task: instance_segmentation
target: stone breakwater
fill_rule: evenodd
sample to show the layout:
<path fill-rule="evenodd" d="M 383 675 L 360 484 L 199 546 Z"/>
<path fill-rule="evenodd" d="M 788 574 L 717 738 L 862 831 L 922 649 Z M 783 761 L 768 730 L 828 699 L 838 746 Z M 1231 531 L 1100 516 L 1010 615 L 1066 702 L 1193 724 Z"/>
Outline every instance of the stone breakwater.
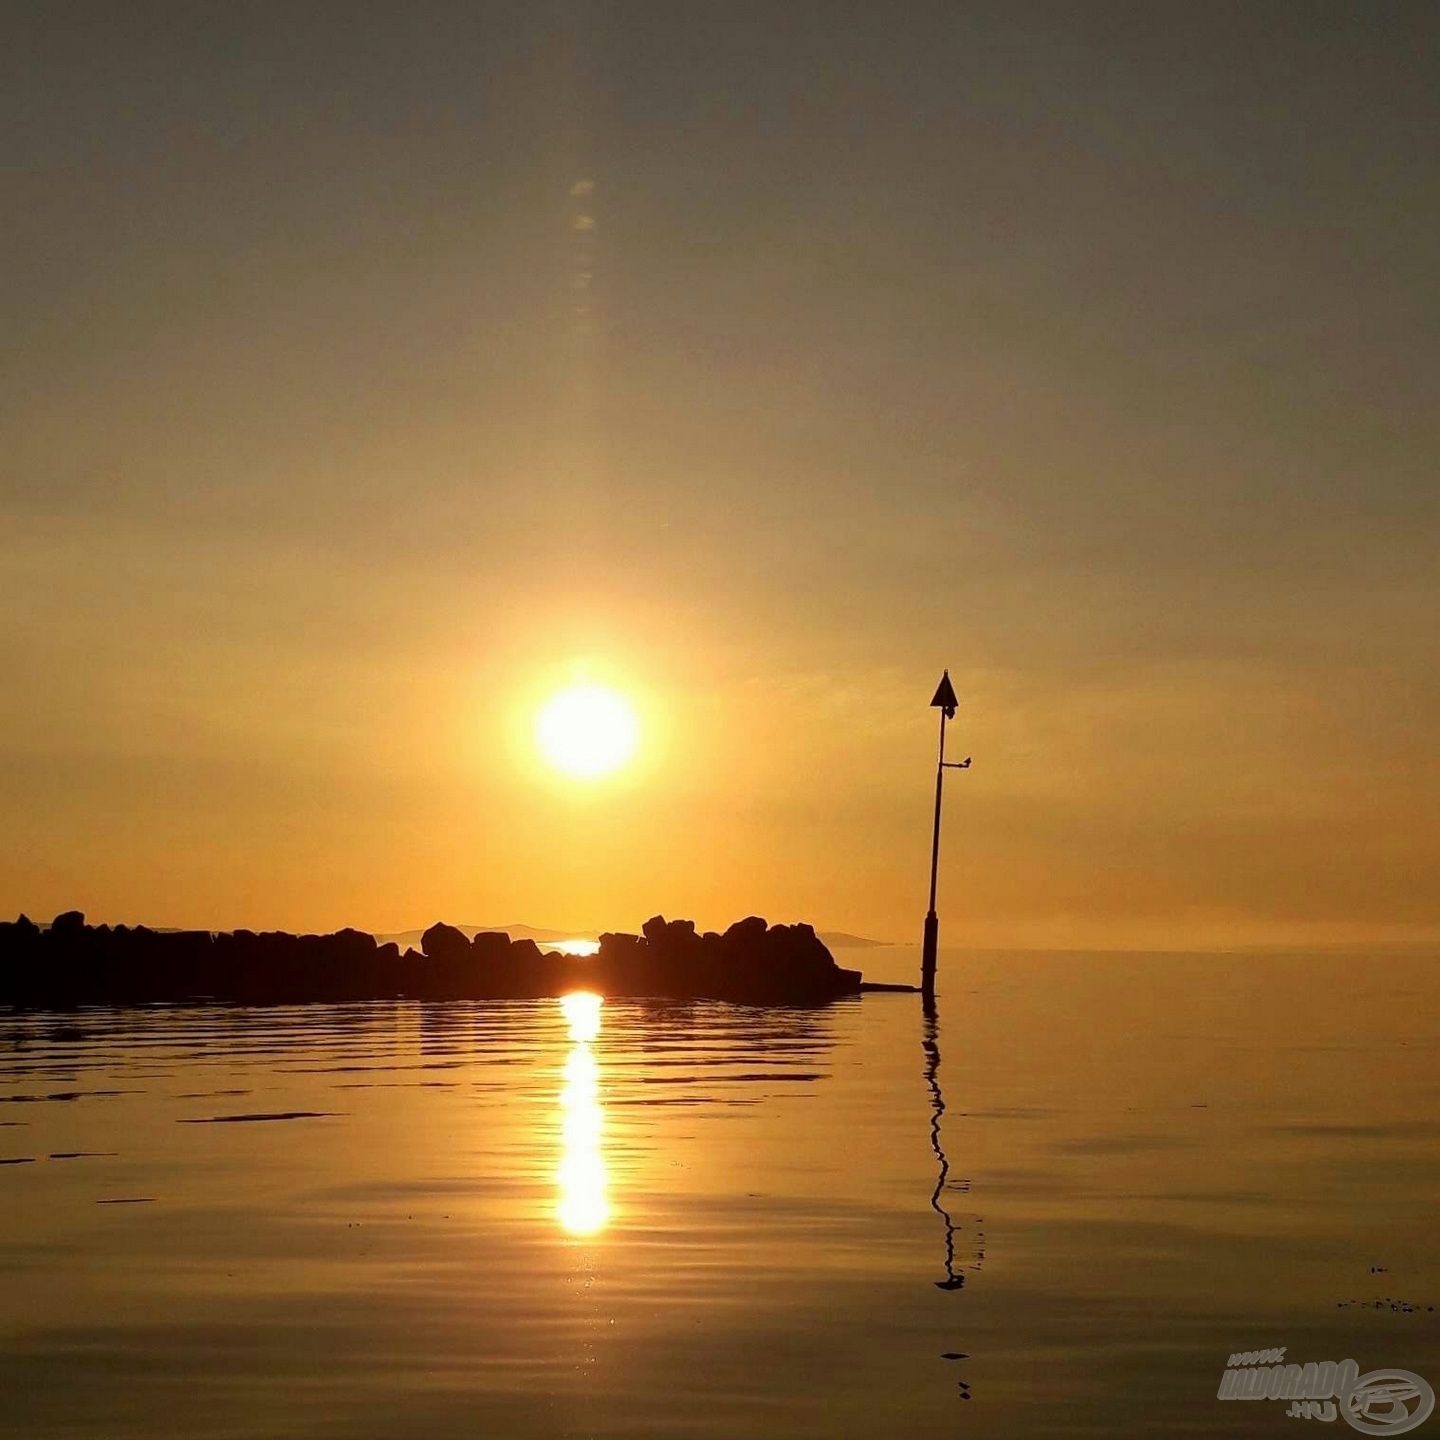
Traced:
<path fill-rule="evenodd" d="M 819 1004 L 864 989 L 859 971 L 842 969 L 809 925 L 772 925 L 750 916 L 719 932 L 698 933 L 692 922 L 653 917 L 639 934 L 602 934 L 598 954 L 585 958 L 545 950 L 532 940 L 485 932 L 470 938 L 453 926 L 438 923 L 423 933 L 420 950 L 404 950 L 352 928 L 325 935 L 254 932 L 163 931 L 140 927 L 90 925 L 74 910 L 41 927 L 24 916 L 0 924 L 0 1006 L 49 1009 L 88 1005 L 207 1002 L 267 1004 L 399 999 L 420 1000 L 540 998 L 582 988 L 610 996 L 716 999 L 755 1004 Z"/>

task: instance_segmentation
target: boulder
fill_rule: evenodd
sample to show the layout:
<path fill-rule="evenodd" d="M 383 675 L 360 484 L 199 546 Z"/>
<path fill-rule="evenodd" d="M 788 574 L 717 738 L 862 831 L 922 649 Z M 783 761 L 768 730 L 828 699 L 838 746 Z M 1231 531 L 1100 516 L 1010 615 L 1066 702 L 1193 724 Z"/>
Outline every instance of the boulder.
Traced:
<path fill-rule="evenodd" d="M 444 962 L 460 961 L 469 954 L 470 943 L 462 931 L 455 927 L 444 923 L 437 923 L 426 929 L 421 938 L 421 945 L 424 955 L 431 959 Z"/>
<path fill-rule="evenodd" d="M 626 932 L 606 932 L 599 935 L 599 949 L 598 953 L 601 958 L 617 958 L 631 955 L 637 951 L 642 944 L 641 937 Z"/>
<path fill-rule="evenodd" d="M 735 922 L 726 929 L 723 937 L 726 941 L 741 945 L 757 945 L 763 941 L 767 931 L 767 923 L 763 918 L 753 915 Z"/>
<path fill-rule="evenodd" d="M 482 964 L 488 966 L 503 962 L 509 958 L 511 943 L 508 934 L 496 932 L 479 932 L 471 940 L 471 952 L 475 959 Z"/>
<path fill-rule="evenodd" d="M 510 941 L 509 952 L 510 960 L 523 964 L 531 964 L 539 961 L 541 957 L 541 952 L 537 943 L 532 938 L 523 938 Z"/>
<path fill-rule="evenodd" d="M 335 932 L 333 937 L 336 947 L 348 955 L 362 956 L 376 952 L 377 943 L 373 935 L 348 927 Z"/>

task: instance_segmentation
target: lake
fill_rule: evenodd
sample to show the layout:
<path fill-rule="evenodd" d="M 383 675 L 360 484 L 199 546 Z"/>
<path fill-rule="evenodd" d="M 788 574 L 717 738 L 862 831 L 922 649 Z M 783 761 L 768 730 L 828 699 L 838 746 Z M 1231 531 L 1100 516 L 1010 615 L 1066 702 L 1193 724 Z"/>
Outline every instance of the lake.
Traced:
<path fill-rule="evenodd" d="M 944 953 L 938 1020 L 927 1026 L 916 996 L 877 993 L 811 1011 L 570 998 L 539 1002 L 115 1010 L 0 1017 L 0 1161 L 0 1297 L 0 1437 L 401 1438 L 460 1437 L 1284 1436 L 1284 1401 L 1219 1402 L 1215 1392 L 1231 1352 L 1286 1345 L 1291 1361 L 1358 1359 L 1361 1371 L 1402 1366 L 1440 1385 L 1440 1247 L 1435 1228 L 1440 1158 L 1440 956 Z M 911 979 L 919 958 L 914 948 L 839 952 L 874 980 Z"/>

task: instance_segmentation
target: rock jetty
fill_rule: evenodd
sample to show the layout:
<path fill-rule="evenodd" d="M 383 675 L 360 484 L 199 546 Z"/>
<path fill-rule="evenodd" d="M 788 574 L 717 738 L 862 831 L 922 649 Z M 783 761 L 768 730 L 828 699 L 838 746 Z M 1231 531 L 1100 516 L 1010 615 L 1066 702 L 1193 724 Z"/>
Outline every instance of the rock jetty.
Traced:
<path fill-rule="evenodd" d="M 87 925 L 83 914 L 71 910 L 44 927 L 24 917 L 0 924 L 0 1006 L 47 1009 L 78 1006 L 218 1002 L 256 1005 L 403 999 L 424 1001 L 547 997 L 582 988 L 615 997 L 704 998 L 767 1005 L 818 1005 L 865 989 L 859 971 L 842 969 L 808 924 L 772 925 L 753 915 L 720 932 L 698 933 L 692 921 L 653 917 L 639 934 L 604 934 L 597 955 L 579 958 L 500 933 L 465 934 L 453 926 L 437 923 L 423 933 L 420 951 L 377 942 L 373 935 L 349 928 L 325 936 L 253 931 L 170 931 L 120 925 Z"/>

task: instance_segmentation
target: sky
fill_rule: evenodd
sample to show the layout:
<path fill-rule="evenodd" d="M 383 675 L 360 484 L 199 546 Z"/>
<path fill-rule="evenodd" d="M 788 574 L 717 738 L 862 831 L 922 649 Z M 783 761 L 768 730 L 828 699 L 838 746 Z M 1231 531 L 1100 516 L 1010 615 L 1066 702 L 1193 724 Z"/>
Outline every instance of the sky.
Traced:
<path fill-rule="evenodd" d="M 939 899 L 945 945 L 1158 948 L 1440 939 L 1440 686 L 1437 590 L 1437 10 L 1427 3 L 1211 3 L 154 5 L 8 4 L 0 17 L 0 112 L 7 219 L 0 238 L 0 913 L 207 927 L 394 930 L 431 922 L 630 928 L 656 910 L 716 926 L 751 912 L 900 941 L 918 939 L 927 894 L 938 675 L 948 666 L 962 701 L 949 742 L 975 764 L 948 777 Z M 604 780 L 567 779 L 536 754 L 533 717 L 550 694 L 577 680 L 613 687 L 640 715 L 637 760 Z"/>

